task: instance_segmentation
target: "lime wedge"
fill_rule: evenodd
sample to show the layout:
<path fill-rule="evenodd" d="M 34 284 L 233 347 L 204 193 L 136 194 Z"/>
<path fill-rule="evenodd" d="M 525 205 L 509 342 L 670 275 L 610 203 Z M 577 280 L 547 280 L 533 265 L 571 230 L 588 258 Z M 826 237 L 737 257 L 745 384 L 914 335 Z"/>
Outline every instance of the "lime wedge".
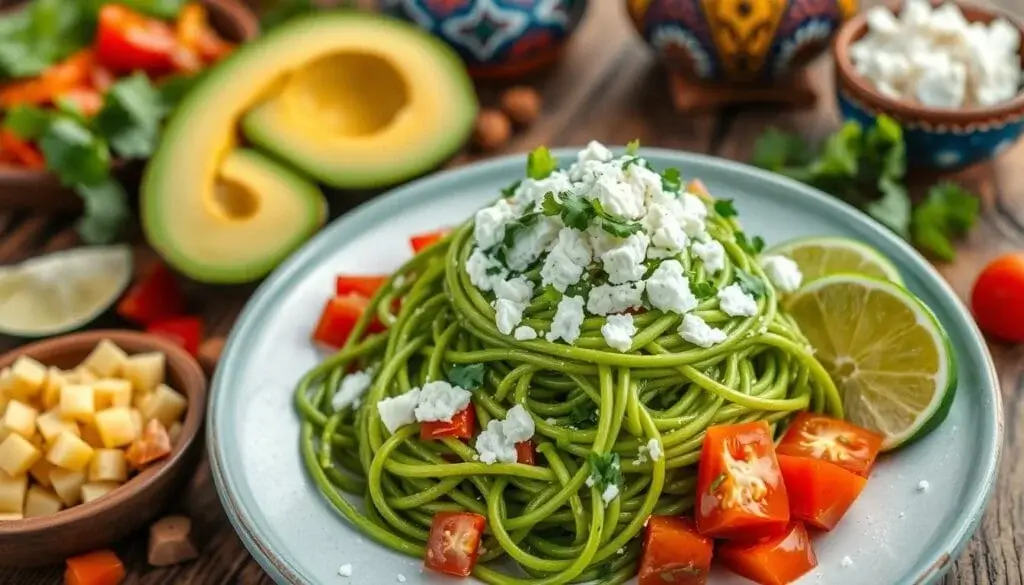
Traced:
<path fill-rule="evenodd" d="M 953 399 L 956 386 L 956 367 L 949 340 L 932 313 L 921 301 L 896 283 L 855 275 L 834 275 L 813 281 L 792 294 L 786 301 L 786 310 L 792 315 L 815 350 L 816 356 L 832 376 L 840 390 L 847 418 L 857 425 L 877 431 L 884 436 L 883 450 L 893 449 L 925 435 L 945 418 Z"/>
<path fill-rule="evenodd" d="M 17 265 L 0 268 L 0 333 L 23 337 L 42 337 L 66 332 L 82 326 L 96 318 L 114 303 L 129 283 L 132 270 L 132 255 L 129 246 L 110 246 L 81 247 L 33 258 Z"/>
<path fill-rule="evenodd" d="M 764 255 L 782 255 L 790 257 L 799 267 L 803 275 L 804 283 L 808 283 L 819 278 L 835 274 L 859 274 L 902 284 L 902 280 L 896 267 L 883 255 L 872 247 L 851 239 L 836 237 L 815 237 L 796 239 L 781 243 L 764 252 Z"/>

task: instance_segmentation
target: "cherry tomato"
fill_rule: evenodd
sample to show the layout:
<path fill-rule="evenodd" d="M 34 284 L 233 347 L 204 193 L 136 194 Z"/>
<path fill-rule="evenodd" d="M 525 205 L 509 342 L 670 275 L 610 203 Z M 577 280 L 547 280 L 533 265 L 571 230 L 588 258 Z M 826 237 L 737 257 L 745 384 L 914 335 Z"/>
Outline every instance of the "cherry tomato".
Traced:
<path fill-rule="evenodd" d="M 180 49 L 174 31 L 167 23 L 147 17 L 118 4 L 105 4 L 100 10 L 98 27 L 95 41 L 97 58 L 102 65 L 117 73 L 129 73 L 142 70 L 148 74 L 158 75 L 168 73 L 176 69 L 175 54 Z"/>
<path fill-rule="evenodd" d="M 451 422 L 441 421 L 435 421 L 425 422 L 421 424 L 420 438 L 423 440 L 430 440 L 445 437 L 452 437 L 464 439 L 468 439 L 472 438 L 475 428 L 476 418 L 475 410 L 471 404 L 464 409 L 453 416 Z"/>
<path fill-rule="evenodd" d="M 704 585 L 707 581 L 712 558 L 713 546 L 712 540 L 698 533 L 691 518 L 655 515 L 648 519 L 645 533 L 643 553 L 638 576 L 640 585 Z"/>
<path fill-rule="evenodd" d="M 723 542 L 718 546 L 716 554 L 724 566 L 736 573 L 761 585 L 785 585 L 794 581 L 815 567 L 817 563 L 807 532 L 803 524 L 799 522 L 793 522 L 777 535 L 755 541 L 739 541 Z"/>
<path fill-rule="evenodd" d="M 790 515 L 787 495 L 775 453 L 769 426 L 764 421 L 740 424 L 712 426 L 707 429 L 699 462 L 696 502 L 695 506 L 696 524 L 701 534 L 717 538 L 751 538 L 776 532 L 788 523 Z"/>
<path fill-rule="evenodd" d="M 778 460 L 788 494 L 791 517 L 823 530 L 832 530 L 862 492 L 867 480 L 863 477 L 826 461 L 805 457 L 797 457 L 779 454 Z"/>
<path fill-rule="evenodd" d="M 426 547 L 425 566 L 439 572 L 460 577 L 469 576 L 475 566 L 486 521 L 485 516 L 467 512 L 441 512 L 434 515 Z"/>
<path fill-rule="evenodd" d="M 532 440 L 528 440 L 522 442 L 516 443 L 517 463 L 528 465 L 535 465 L 536 451 Z"/>
<path fill-rule="evenodd" d="M 440 241 L 451 231 L 447 229 L 443 229 L 414 235 L 410 239 L 410 244 L 415 254 L 418 253 L 427 247 Z"/>
<path fill-rule="evenodd" d="M 143 325 L 182 314 L 185 307 L 185 297 L 172 272 L 163 263 L 155 263 L 141 279 L 135 282 L 117 306 L 117 313 L 127 319 Z"/>
<path fill-rule="evenodd" d="M 830 462 L 859 475 L 867 477 L 879 452 L 883 439 L 880 435 L 845 421 L 807 412 L 802 412 L 794 418 L 782 440 L 776 448 L 776 453 L 802 457 L 808 457 Z"/>
<path fill-rule="evenodd" d="M 66 560 L 65 585 L 117 585 L 125 579 L 125 570 L 123 564 L 113 552 L 108 550 L 101 550 L 70 558 Z"/>
<path fill-rule="evenodd" d="M 1001 340 L 1017 343 L 1024 342 L 1024 254 L 1017 253 L 1003 256 L 990 263 L 982 272 L 975 283 L 971 296 L 971 306 L 978 325 L 985 333 Z"/>
<path fill-rule="evenodd" d="M 365 296 L 354 293 L 339 295 L 328 300 L 325 306 L 312 337 L 316 341 L 335 348 L 343 346 L 362 314 L 370 309 L 370 300 Z M 369 332 L 383 331 L 383 327 L 375 318 L 368 328 Z"/>
<path fill-rule="evenodd" d="M 356 293 L 369 298 L 373 296 L 384 284 L 388 280 L 388 276 L 337 275 L 336 280 L 336 295 L 344 295 L 350 293 Z"/>
<path fill-rule="evenodd" d="M 198 356 L 198 349 L 203 336 L 204 324 L 201 318 L 193 316 L 179 316 L 151 323 L 146 327 L 146 332 L 170 339 L 194 356 Z"/>

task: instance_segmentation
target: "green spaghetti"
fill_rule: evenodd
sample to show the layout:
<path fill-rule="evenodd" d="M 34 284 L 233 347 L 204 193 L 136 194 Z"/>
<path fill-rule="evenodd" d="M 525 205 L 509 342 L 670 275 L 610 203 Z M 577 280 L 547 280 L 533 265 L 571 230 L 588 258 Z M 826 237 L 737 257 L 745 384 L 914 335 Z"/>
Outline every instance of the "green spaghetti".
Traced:
<path fill-rule="evenodd" d="M 776 292 L 730 208 L 699 192 L 708 209 L 704 229 L 725 251 L 722 267 L 712 273 L 694 253 L 675 255 L 700 298 L 690 313 L 724 334 L 724 339 L 705 348 L 683 339 L 678 331 L 684 315 L 652 309 L 646 297 L 643 308 L 630 312 L 634 328 L 629 351 L 613 349 L 602 332 L 605 316 L 586 315 L 572 344 L 540 338 L 519 340 L 498 330 L 493 293 L 479 290 L 466 268 L 476 246 L 472 219 L 407 262 L 378 289 L 343 348 L 304 376 L 294 396 L 302 419 L 301 448 L 308 472 L 335 509 L 358 529 L 380 543 L 408 555 L 422 557 L 434 514 L 466 510 L 486 517 L 486 533 L 473 576 L 493 584 L 621 583 L 636 575 L 644 523 L 651 514 L 680 515 L 693 507 L 696 469 L 705 429 L 712 425 L 764 420 L 773 426 L 801 409 L 842 416 L 839 393 L 792 319 L 780 310 Z M 470 401 L 480 429 L 505 418 L 512 406 L 521 405 L 534 421 L 535 464 L 482 461 L 473 443 L 450 437 L 421 441 L 418 422 L 387 431 L 376 404 L 434 380 L 446 380 L 461 369 L 481 374 Z M 562 293 L 545 284 L 537 261 L 518 273 L 534 286 L 519 324 L 539 332 L 552 331 L 562 298 L 572 293 L 583 296 L 601 281 L 600 263 L 595 261 L 579 284 Z M 335 411 L 332 403 L 348 371 L 372 370 L 372 383 L 359 403 Z M 738 281 L 756 300 L 756 312 L 742 317 L 727 315 L 714 293 Z M 598 208 L 583 219 L 621 233 L 636 229 L 630 222 Z M 549 208 L 538 217 L 561 217 L 566 225 L 580 220 Z M 504 242 L 515 241 L 515 228 L 505 227 Z M 384 325 L 384 332 L 368 333 L 375 319 Z M 667 171 L 666 192 L 678 177 Z M 658 262 L 645 260 L 648 277 Z M 628 156 L 605 164 L 628 165 Z M 364 501 L 361 510 L 344 492 Z M 617 498 L 604 492 L 613 481 Z"/>

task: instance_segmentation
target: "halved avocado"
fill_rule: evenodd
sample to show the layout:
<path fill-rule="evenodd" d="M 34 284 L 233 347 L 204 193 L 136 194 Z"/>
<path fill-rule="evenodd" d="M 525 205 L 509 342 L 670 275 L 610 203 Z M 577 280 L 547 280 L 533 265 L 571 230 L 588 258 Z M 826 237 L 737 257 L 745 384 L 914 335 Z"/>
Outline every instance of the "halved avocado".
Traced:
<path fill-rule="evenodd" d="M 353 11 L 343 11 L 310 17 L 282 27 L 258 43 L 260 68 L 287 69 L 289 73 L 265 93 L 241 121 L 245 138 L 327 185 L 342 188 L 367 188 L 397 183 L 428 171 L 456 152 L 470 134 L 478 107 L 474 89 L 463 64 L 451 48 L 413 25 L 383 16 Z M 245 56 L 258 52 L 251 48 Z M 238 83 L 233 75 L 229 83 Z"/>

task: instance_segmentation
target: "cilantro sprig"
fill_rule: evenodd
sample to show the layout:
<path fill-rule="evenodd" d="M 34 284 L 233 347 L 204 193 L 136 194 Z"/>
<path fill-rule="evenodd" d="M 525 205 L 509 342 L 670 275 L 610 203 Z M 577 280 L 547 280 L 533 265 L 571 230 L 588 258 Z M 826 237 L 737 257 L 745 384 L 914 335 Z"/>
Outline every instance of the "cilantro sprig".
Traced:
<path fill-rule="evenodd" d="M 902 131 L 897 122 L 883 115 L 878 117 L 874 125 L 866 128 L 853 121 L 847 123 L 826 139 L 817 150 L 797 136 L 771 128 L 755 143 L 754 164 L 816 187 L 858 207 L 918 247 L 944 260 L 952 260 L 955 255 L 953 240 L 965 235 L 976 222 L 979 211 L 978 199 L 962 188 L 948 183 L 941 183 L 931 187 L 922 203 L 914 208 L 905 185 L 906 157 Z"/>
<path fill-rule="evenodd" d="M 447 374 L 448 381 L 453 385 L 472 391 L 480 388 L 483 384 L 485 373 L 485 364 L 481 363 L 473 364 L 457 364 L 448 369 Z"/>
<path fill-rule="evenodd" d="M 558 169 L 558 162 L 546 147 L 540 146 L 528 154 L 526 174 L 530 178 L 536 180 L 544 179 L 549 176 L 553 172 Z"/>
<path fill-rule="evenodd" d="M 591 452 L 588 456 L 588 461 L 591 467 L 591 472 L 589 477 L 593 485 L 603 492 L 609 486 L 613 485 L 617 486 L 621 485 L 622 477 L 620 462 L 620 456 L 616 453 L 603 453 Z"/>
<path fill-rule="evenodd" d="M 735 270 L 736 279 L 741 289 L 750 294 L 756 298 L 760 298 L 766 294 L 767 289 L 764 281 L 737 267 Z"/>
<path fill-rule="evenodd" d="M 566 192 L 557 196 L 551 192 L 547 192 L 542 202 L 541 209 L 543 214 L 549 216 L 558 215 L 566 226 L 582 232 L 595 222 L 606 232 L 620 238 L 625 238 L 640 231 L 643 227 L 640 223 L 630 221 L 606 211 L 600 201 L 593 199 L 588 199 L 576 194 Z"/>

